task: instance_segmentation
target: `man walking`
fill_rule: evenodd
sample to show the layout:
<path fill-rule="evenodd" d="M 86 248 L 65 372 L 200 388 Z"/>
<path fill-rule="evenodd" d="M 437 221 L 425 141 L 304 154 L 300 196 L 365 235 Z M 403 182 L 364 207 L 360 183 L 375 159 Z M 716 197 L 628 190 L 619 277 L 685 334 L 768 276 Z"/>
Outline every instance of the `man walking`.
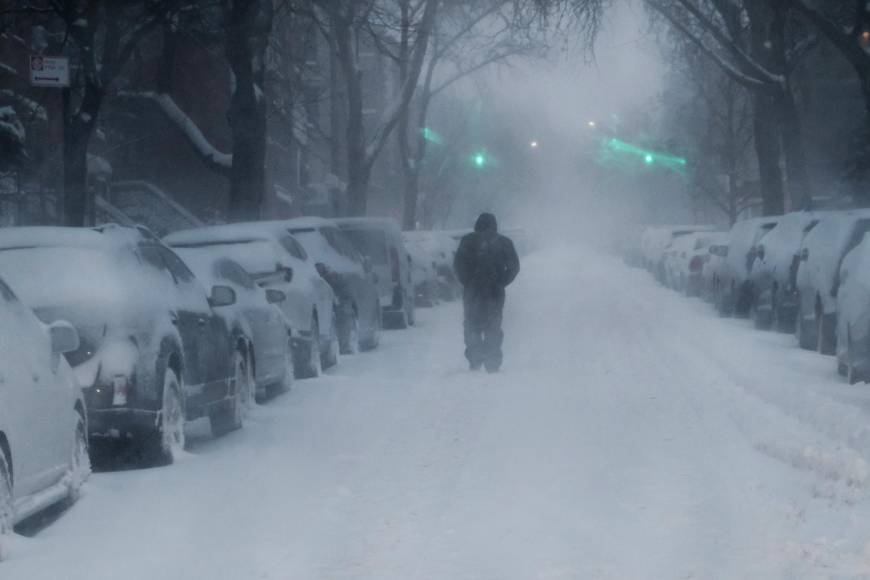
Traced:
<path fill-rule="evenodd" d="M 489 213 L 482 213 L 477 220 L 474 232 L 463 237 L 454 259 L 454 268 L 458 279 L 463 286 L 465 354 L 472 370 L 478 370 L 483 364 L 489 373 L 498 372 L 502 362 L 502 344 L 503 340 L 502 323 L 506 287 L 513 281 L 519 272 L 519 260 L 513 242 L 505 236 L 498 234 L 496 217 Z"/>

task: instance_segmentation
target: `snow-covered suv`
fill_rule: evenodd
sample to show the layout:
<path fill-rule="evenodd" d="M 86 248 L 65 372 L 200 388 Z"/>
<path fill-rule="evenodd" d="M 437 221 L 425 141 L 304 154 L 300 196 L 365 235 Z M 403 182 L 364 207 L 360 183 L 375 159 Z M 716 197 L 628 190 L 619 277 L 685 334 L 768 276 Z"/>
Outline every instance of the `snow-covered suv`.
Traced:
<path fill-rule="evenodd" d="M 32 311 L 21 302 L 6 283 L 0 278 L 0 537 L 11 530 L 12 525 L 52 504 L 67 498 L 75 498 L 90 469 L 88 457 L 85 403 L 80 389 L 62 353 L 78 349 L 79 339 L 75 330 L 68 322 L 58 321 L 46 326 L 40 323 Z"/>
<path fill-rule="evenodd" d="M 240 427 L 252 387 L 246 339 L 237 325 L 230 328 L 215 310 L 235 303 L 234 290 L 225 286 L 212 286 L 209 295 L 182 260 L 147 230 L 108 225 L 97 229 L 34 227 L 0 228 L 0 274 L 45 323 L 60 318 L 74 325 L 80 337 L 80 347 L 66 354 L 86 398 L 90 440 L 128 440 L 135 444 L 130 459 L 146 463 L 170 463 L 183 446 L 185 421 L 208 416 L 215 435 Z"/>
<path fill-rule="evenodd" d="M 776 228 L 766 235 L 756 249 L 755 261 L 750 276 L 753 291 L 752 302 L 753 317 L 756 327 L 766 329 L 772 326 L 783 332 L 793 332 L 797 306 L 797 275 L 803 241 L 807 234 L 817 225 L 822 214 L 812 212 L 803 211 L 790 213 L 782 217 Z"/>
<path fill-rule="evenodd" d="M 412 260 L 403 241 L 400 228 L 394 220 L 382 218 L 342 218 L 335 221 L 339 227 L 351 240 L 358 251 L 367 258 L 370 266 L 376 275 L 384 324 L 388 328 L 402 329 L 415 323 L 415 305 L 412 272 Z"/>
<path fill-rule="evenodd" d="M 823 354 L 834 354 L 836 345 L 837 297 L 840 283 L 839 276 L 840 266 L 846 254 L 858 245 L 870 228 L 870 210 L 843 211 L 825 215 L 805 238 L 801 252 L 797 278 L 798 304 L 796 332 L 800 346 L 806 349 L 816 349 Z"/>
<path fill-rule="evenodd" d="M 733 314 L 744 316 L 748 314 L 752 303 L 753 290 L 750 275 L 755 260 L 758 242 L 777 225 L 779 218 L 773 217 L 751 218 L 735 223 L 729 234 L 728 251 L 715 289 L 716 305 L 720 315 L 726 316 Z"/>

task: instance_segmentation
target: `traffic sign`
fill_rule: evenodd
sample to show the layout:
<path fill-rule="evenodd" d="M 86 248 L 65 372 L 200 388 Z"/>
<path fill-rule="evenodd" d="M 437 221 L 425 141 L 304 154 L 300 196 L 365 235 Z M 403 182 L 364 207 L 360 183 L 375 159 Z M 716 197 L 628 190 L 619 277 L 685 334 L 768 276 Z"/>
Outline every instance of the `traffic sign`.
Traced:
<path fill-rule="evenodd" d="M 39 55 L 31 55 L 29 60 L 30 82 L 32 86 L 41 87 L 61 88 L 70 86 L 69 59 L 66 57 L 55 57 Z"/>

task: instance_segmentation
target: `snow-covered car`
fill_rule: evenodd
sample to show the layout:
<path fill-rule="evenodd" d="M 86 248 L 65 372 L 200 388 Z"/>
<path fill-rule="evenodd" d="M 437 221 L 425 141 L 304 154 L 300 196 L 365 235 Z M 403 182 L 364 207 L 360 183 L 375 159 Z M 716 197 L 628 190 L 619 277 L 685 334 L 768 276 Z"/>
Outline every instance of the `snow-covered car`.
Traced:
<path fill-rule="evenodd" d="M 677 291 L 682 292 L 689 296 L 699 296 L 701 291 L 703 264 L 711 258 L 709 250 L 711 246 L 724 243 L 727 239 L 727 234 L 723 232 L 697 232 L 678 237 L 673 241 L 666 257 L 665 266 L 667 285 Z"/>
<path fill-rule="evenodd" d="M 75 499 L 90 470 L 87 439 L 87 422 L 84 398 L 72 372 L 62 354 L 79 349 L 79 339 L 76 330 L 68 322 L 55 321 L 47 326 L 41 323 L 26 305 L 22 303 L 6 283 L 0 278 L 0 538 L 11 530 L 13 525 L 51 505 L 68 498 Z"/>
<path fill-rule="evenodd" d="M 411 240 L 408 236 L 409 232 L 403 232 L 403 238 L 411 259 L 411 274 L 414 291 L 414 298 L 416 307 L 431 307 L 438 304 L 438 291 L 437 272 L 431 255 L 426 247 L 416 239 Z"/>
<path fill-rule="evenodd" d="M 758 245 L 755 254 L 755 258 L 750 277 L 753 291 L 752 302 L 753 317 L 756 327 L 764 329 L 774 327 L 781 332 L 794 332 L 794 325 L 797 309 L 797 277 L 801 249 L 805 236 L 817 225 L 822 214 L 804 211 L 790 213 L 782 217 L 777 226 L 766 235 Z"/>
<path fill-rule="evenodd" d="M 61 318 L 74 325 L 81 340 L 78 348 L 65 354 L 86 397 L 89 439 L 123 439 L 136 443 L 134 458 L 147 463 L 170 463 L 183 447 L 185 421 L 208 416 L 215 435 L 240 427 L 253 389 L 248 371 L 246 339 L 237 324 L 232 327 L 215 310 L 235 303 L 235 293 L 227 286 L 212 286 L 209 294 L 179 257 L 146 230 L 108 225 L 94 229 L 34 227 L 0 229 L 0 275 L 44 323 Z"/>
<path fill-rule="evenodd" d="M 334 293 L 330 286 L 307 260 L 307 254 L 299 242 L 291 235 L 263 222 L 248 222 L 235 224 L 204 227 L 174 232 L 163 239 L 174 248 L 209 248 L 217 254 L 237 262 L 261 287 L 282 290 L 287 298 L 279 304 L 292 329 L 293 362 L 297 378 L 309 378 L 319 376 L 321 370 L 337 364 L 339 350 L 336 315 L 337 305 Z"/>
<path fill-rule="evenodd" d="M 319 273 L 331 286 L 338 300 L 337 323 L 341 354 L 351 354 L 361 350 L 372 350 L 379 345 L 381 325 L 381 311 L 376 276 L 366 261 L 343 232 L 330 220 L 314 217 L 306 217 L 281 222 L 277 224 L 292 235 L 303 247 Z"/>
<path fill-rule="evenodd" d="M 402 329 L 415 323 L 415 310 L 412 274 L 412 260 L 403 241 L 399 226 L 394 220 L 386 218 L 342 218 L 334 221 L 352 242 L 357 250 L 367 259 L 377 277 L 379 294 L 385 328 Z"/>
<path fill-rule="evenodd" d="M 453 259 L 458 246 L 455 240 L 445 232 L 435 231 L 405 231 L 402 235 L 414 263 L 416 275 L 415 286 L 426 292 L 430 296 L 424 296 L 422 301 L 432 303 L 442 300 L 449 301 L 453 300 L 462 292 L 453 268 Z M 418 270 L 418 262 L 424 263 Z M 416 296 L 420 297 L 419 289 Z"/>
<path fill-rule="evenodd" d="M 727 316 L 734 314 L 741 316 L 748 315 L 752 302 L 753 290 L 750 276 L 755 259 L 758 244 L 763 237 L 777 226 L 779 217 L 762 217 L 760 218 L 751 218 L 736 222 L 730 230 L 728 240 L 729 250 L 714 289 L 716 307 L 720 315 Z"/>
<path fill-rule="evenodd" d="M 729 251 L 727 233 L 720 243 L 712 244 L 708 249 L 708 256 L 702 266 L 700 278 L 700 295 L 703 300 L 710 303 L 714 303 L 716 298 L 716 290 L 719 286 Z"/>
<path fill-rule="evenodd" d="M 290 326 L 279 304 L 286 300 L 286 295 L 282 290 L 261 288 L 239 264 L 228 258 L 223 257 L 212 246 L 197 248 L 175 248 L 175 251 L 206 286 L 226 286 L 232 288 L 236 295 L 236 303 L 223 309 L 218 309 L 218 313 L 228 315 L 227 324 L 237 321 L 250 341 L 248 353 L 257 397 L 263 397 L 288 388 L 294 376 Z"/>
<path fill-rule="evenodd" d="M 840 285 L 837 298 L 836 351 L 839 374 L 847 376 L 850 384 L 870 381 L 870 238 L 865 236 L 861 242 L 844 257 L 839 272 Z"/>
<path fill-rule="evenodd" d="M 660 282 L 665 283 L 665 267 L 664 260 L 669 249 L 677 238 L 697 232 L 714 230 L 713 226 L 699 225 L 695 226 L 662 226 L 648 227 L 641 236 L 641 249 L 645 266 Z"/>
<path fill-rule="evenodd" d="M 840 266 L 846 254 L 858 245 L 870 227 L 870 210 L 856 210 L 825 214 L 804 239 L 797 276 L 798 305 L 795 331 L 801 348 L 815 349 L 824 354 L 835 354 L 836 340 L 837 304 L 840 283 L 839 276 Z"/>

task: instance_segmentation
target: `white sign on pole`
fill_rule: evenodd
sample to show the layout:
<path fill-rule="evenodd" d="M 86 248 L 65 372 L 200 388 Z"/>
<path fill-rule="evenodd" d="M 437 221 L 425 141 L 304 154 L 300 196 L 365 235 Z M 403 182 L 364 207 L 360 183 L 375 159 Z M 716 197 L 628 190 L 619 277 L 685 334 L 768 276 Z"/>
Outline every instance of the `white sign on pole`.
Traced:
<path fill-rule="evenodd" d="M 61 88 L 70 86 L 69 61 L 67 57 L 54 57 L 38 55 L 30 55 L 30 81 L 32 86 Z"/>

